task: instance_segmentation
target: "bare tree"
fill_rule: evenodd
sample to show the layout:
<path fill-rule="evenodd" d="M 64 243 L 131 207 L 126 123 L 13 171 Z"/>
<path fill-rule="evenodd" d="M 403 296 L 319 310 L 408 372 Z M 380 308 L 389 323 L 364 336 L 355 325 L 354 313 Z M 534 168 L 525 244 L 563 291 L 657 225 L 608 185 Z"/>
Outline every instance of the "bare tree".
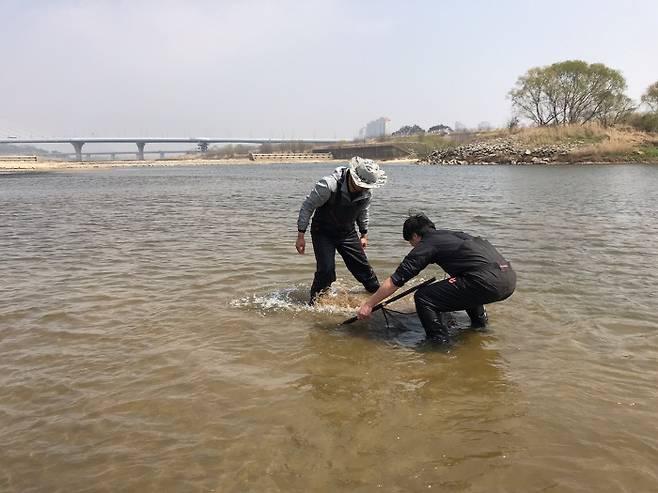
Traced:
<path fill-rule="evenodd" d="M 658 112 L 658 81 L 648 87 L 647 91 L 642 95 L 641 99 L 642 103 L 646 104 L 650 108 L 652 112 Z"/>
<path fill-rule="evenodd" d="M 578 60 L 571 60 L 553 64 L 549 66 L 532 68 L 517 80 L 516 87 L 509 93 L 513 107 L 517 114 L 539 125 L 552 125 L 581 124 L 597 121 L 604 125 L 613 124 L 634 109 L 631 100 L 623 94 L 626 87 L 625 79 L 619 71 L 609 68 L 602 64 L 591 64 Z"/>

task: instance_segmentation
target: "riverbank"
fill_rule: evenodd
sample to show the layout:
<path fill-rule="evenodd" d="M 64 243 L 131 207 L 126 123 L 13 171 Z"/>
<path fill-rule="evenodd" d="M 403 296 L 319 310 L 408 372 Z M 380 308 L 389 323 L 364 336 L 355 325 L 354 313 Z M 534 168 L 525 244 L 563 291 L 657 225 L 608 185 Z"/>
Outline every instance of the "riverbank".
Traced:
<path fill-rule="evenodd" d="M 347 164 L 345 160 L 337 160 L 309 161 L 290 163 L 283 163 L 279 161 L 260 162 L 256 163 L 248 159 L 224 159 L 220 160 L 196 160 L 174 161 L 124 161 L 78 162 L 42 161 L 29 163 L 21 162 L 0 162 L 0 174 L 36 172 L 103 170 L 117 168 L 166 167 L 241 165 L 263 165 L 288 164 L 292 166 L 299 164 L 318 164 L 333 163 L 336 167 Z M 414 159 L 399 159 L 394 161 L 386 161 L 382 164 L 387 166 L 404 165 L 425 165 L 429 164 L 454 165 L 489 165 L 512 164 L 511 162 L 466 161 L 441 163 L 421 161 Z M 607 164 L 658 164 L 658 158 L 633 161 L 596 161 L 562 162 L 556 161 L 531 163 L 517 162 L 513 164 L 551 165 L 570 164 L 584 165 Z"/>
<path fill-rule="evenodd" d="M 571 126 L 506 129 L 483 132 L 457 133 L 442 136 L 429 134 L 416 135 L 399 138 L 387 138 L 384 142 L 407 149 L 410 158 L 384 161 L 385 164 L 408 163 L 439 165 L 498 164 L 624 164 L 635 163 L 658 164 L 658 133 L 643 133 L 628 127 L 614 127 L 606 128 L 595 125 L 575 125 Z M 145 161 L 133 160 L 61 161 L 40 160 L 34 161 L 0 161 L 0 170 L 5 172 L 18 171 L 43 171 L 137 167 L 148 167 L 238 165 L 254 165 L 311 163 L 315 162 L 345 164 L 347 159 L 318 160 L 308 159 L 297 159 L 293 162 L 277 159 L 253 161 L 246 157 L 239 158 L 186 157 Z"/>
<path fill-rule="evenodd" d="M 443 136 L 423 136 L 407 143 L 418 157 L 421 164 L 445 164 L 449 165 L 480 164 L 607 164 L 647 163 L 658 164 L 658 134 L 644 133 L 625 127 L 604 128 L 596 125 L 586 126 L 577 125 L 564 127 L 528 128 Z"/>
<path fill-rule="evenodd" d="M 297 160 L 293 163 L 279 160 L 260 160 L 256 162 L 246 158 L 216 159 L 207 159 L 158 160 L 113 160 L 75 162 L 71 161 L 0 161 L 0 172 L 15 172 L 73 170 L 83 170 L 140 167 L 170 167 L 193 166 L 240 165 L 262 165 L 285 164 L 293 166 L 297 164 L 324 164 L 329 163 L 336 166 L 345 165 L 347 161 L 343 159 L 323 160 Z M 418 160 L 410 158 L 384 162 L 389 165 L 414 163 Z"/>
<path fill-rule="evenodd" d="M 33 161 L 29 162 L 17 161 L 0 161 L 0 170 L 11 171 L 42 171 L 65 170 L 80 170 L 137 167 L 168 167 L 191 166 L 242 165 L 280 164 L 282 161 L 270 160 L 262 160 L 255 162 L 247 158 L 232 158 L 230 159 L 191 159 L 169 160 L 109 160 L 76 162 L 78 161 Z M 341 163 L 345 160 L 324 160 L 320 162 L 330 162 Z M 317 162 L 299 160 L 290 164 Z"/>

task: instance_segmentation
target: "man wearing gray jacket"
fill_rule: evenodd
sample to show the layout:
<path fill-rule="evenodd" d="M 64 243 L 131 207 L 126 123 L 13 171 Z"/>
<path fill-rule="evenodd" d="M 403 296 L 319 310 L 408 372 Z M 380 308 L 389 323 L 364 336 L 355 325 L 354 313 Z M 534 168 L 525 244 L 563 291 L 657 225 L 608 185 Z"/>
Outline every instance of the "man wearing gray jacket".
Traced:
<path fill-rule="evenodd" d="M 339 167 L 330 175 L 319 180 L 304 201 L 298 216 L 298 234 L 295 247 L 299 254 L 305 254 L 305 234 L 312 215 L 311 234 L 316 261 L 316 270 L 310 293 L 310 303 L 313 304 L 318 294 L 329 286 L 336 280 L 335 267 L 335 252 L 338 251 L 352 275 L 362 284 L 368 292 L 373 293 L 379 288 L 379 282 L 367 258 L 364 250 L 368 243 L 369 207 L 372 195 L 371 189 L 378 188 L 386 182 L 387 177 L 375 161 L 354 157 L 350 162 L 349 167 Z M 360 238 L 357 234 L 355 225 L 359 227 Z"/>

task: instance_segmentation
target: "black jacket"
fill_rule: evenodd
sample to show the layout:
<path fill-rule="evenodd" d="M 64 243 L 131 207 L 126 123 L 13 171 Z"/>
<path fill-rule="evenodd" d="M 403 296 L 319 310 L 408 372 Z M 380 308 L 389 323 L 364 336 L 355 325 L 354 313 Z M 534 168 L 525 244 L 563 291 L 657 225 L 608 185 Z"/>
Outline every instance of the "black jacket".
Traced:
<path fill-rule="evenodd" d="M 445 230 L 432 230 L 424 235 L 420 242 L 403 260 L 391 277 L 392 282 L 399 287 L 418 274 L 431 263 L 436 263 L 447 273 L 451 276 L 456 276 L 509 264 L 502 256 L 487 240 L 461 232 Z"/>

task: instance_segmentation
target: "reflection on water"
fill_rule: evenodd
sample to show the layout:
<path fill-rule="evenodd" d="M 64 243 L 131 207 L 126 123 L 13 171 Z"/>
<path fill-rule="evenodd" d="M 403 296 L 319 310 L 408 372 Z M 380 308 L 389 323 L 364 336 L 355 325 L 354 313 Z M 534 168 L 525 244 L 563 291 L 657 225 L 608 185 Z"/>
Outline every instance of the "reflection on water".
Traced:
<path fill-rule="evenodd" d="M 333 168 L 326 163 L 315 165 L 279 165 L 133 169 L 0 176 L 0 491 L 373 491 L 414 491 L 431 487 L 446 491 L 654 491 L 658 486 L 658 439 L 656 435 L 658 326 L 655 308 L 658 168 L 647 166 L 518 167 L 447 167 L 387 166 L 389 184 L 375 192 L 368 254 L 380 278 L 389 275 L 409 249 L 399 230 L 409 208 L 422 209 L 442 227 L 461 229 L 488 237 L 514 263 L 520 282 L 512 299 L 490 306 L 491 330 L 482 333 L 463 330 L 454 349 L 427 348 L 409 296 L 391 307 L 402 312 L 347 326 L 339 325 L 366 296 L 340 263 L 334 291 L 316 308 L 305 304 L 314 269 L 312 251 L 301 257 L 293 249 L 297 208 L 315 180 Z M 443 276 L 438 269 L 422 274 Z"/>

